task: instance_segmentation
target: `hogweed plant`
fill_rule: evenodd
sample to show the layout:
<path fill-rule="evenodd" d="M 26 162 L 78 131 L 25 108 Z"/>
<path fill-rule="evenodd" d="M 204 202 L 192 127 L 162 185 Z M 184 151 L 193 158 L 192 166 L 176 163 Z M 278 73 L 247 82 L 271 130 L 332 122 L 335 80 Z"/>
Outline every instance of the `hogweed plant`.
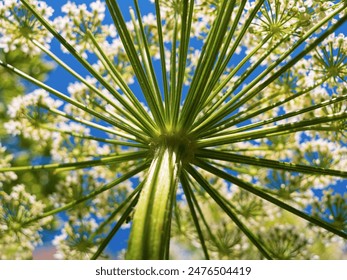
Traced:
<path fill-rule="evenodd" d="M 129 1 L 130 12 L 123 12 L 116 0 L 97 1 L 78 5 L 71 1 L 63 5 L 58 16 L 53 17 L 53 9 L 41 0 L 2 0 L 0 4 L 0 47 L 5 54 L 19 50 L 26 54 L 39 55 L 66 70 L 75 80 L 62 92 L 14 67 L 6 61 L 0 61 L 1 67 L 36 86 L 32 92 L 13 98 L 7 109 L 8 118 L 4 125 L 9 135 L 33 141 L 38 150 L 49 150 L 49 162 L 32 161 L 30 166 L 12 166 L 16 154 L 11 154 L 6 146 L 0 146 L 1 197 L 0 212 L 0 259 L 32 258 L 32 252 L 42 241 L 43 232 L 53 228 L 57 233 L 53 241 L 56 251 L 55 257 L 62 259 L 92 259 L 115 257 L 133 259 L 205 258 L 210 259 L 346 259 L 347 218 L 347 148 L 346 144 L 347 112 L 347 37 L 342 33 L 347 17 L 347 1 L 259 0 L 254 1 L 214 0 Z M 30 171 L 37 172 L 48 169 L 59 178 L 51 193 L 38 197 L 28 181 L 17 184 L 17 173 Z M 121 231 L 129 227 L 130 231 L 127 249 L 117 253 L 107 245 Z M 81 67 L 63 61 L 57 42 L 63 52 L 72 56 Z M 145 15 L 140 14 L 145 5 L 153 11 Z M 11 188 L 4 189 L 4 184 L 12 184 Z M 81 69 L 89 75 L 78 73 Z"/>

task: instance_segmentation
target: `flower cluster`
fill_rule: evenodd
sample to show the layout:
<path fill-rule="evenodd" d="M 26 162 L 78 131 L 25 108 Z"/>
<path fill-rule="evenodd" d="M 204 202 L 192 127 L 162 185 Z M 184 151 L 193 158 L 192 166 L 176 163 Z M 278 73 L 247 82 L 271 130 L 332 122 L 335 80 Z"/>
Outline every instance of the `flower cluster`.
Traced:
<path fill-rule="evenodd" d="M 6 153 L 6 147 L 3 147 L 0 142 L 0 168 L 4 168 L 9 167 L 12 165 L 10 163 L 13 158 L 13 155 Z M 14 172 L 10 171 L 11 172 L 0 173 L 0 190 L 2 189 L 3 183 L 4 182 L 10 182 L 17 179 L 17 175 Z"/>
<path fill-rule="evenodd" d="M 347 231 L 347 207 L 346 203 L 347 197 L 346 193 L 343 194 L 339 193 L 335 193 L 334 194 L 332 190 L 328 190 L 323 192 L 323 196 L 320 201 L 317 197 L 313 206 L 313 210 L 314 214 L 328 222 L 334 224 L 335 227 L 345 231 Z"/>
<path fill-rule="evenodd" d="M 28 259 L 32 257 L 32 252 L 37 245 L 42 243 L 40 232 L 43 228 L 51 219 L 51 216 L 34 223 L 29 222 L 42 214 L 45 208 L 45 204 L 37 200 L 35 196 L 26 192 L 24 185 L 18 185 L 13 187 L 10 195 L 0 190 L 0 196 L 1 200 L 0 207 L 0 259 Z"/>
<path fill-rule="evenodd" d="M 298 233 L 298 229 L 291 225 L 281 225 L 279 226 L 275 226 L 271 228 L 264 231 L 262 235 L 263 242 L 267 245 L 268 250 L 271 252 L 275 259 L 289 260 L 290 259 L 309 259 L 309 254 L 307 248 L 310 242 L 306 235 L 302 233 Z"/>
<path fill-rule="evenodd" d="M 105 113 L 105 108 L 109 103 L 102 98 L 98 95 L 83 83 L 79 82 L 76 82 L 69 85 L 67 89 L 68 93 L 69 93 L 70 97 L 86 106 L 95 110 L 95 111 Z M 77 115 L 81 117 L 86 120 L 91 120 L 92 116 L 83 110 L 80 109 L 73 105 L 69 104 L 65 104 L 64 109 L 65 112 L 71 115 Z M 100 89 L 102 96 L 106 97 L 113 102 L 119 106 L 121 106 L 117 100 L 106 90 L 103 88 Z M 87 77 L 86 80 L 89 85 L 98 86 L 97 82 L 94 78 Z"/>
<path fill-rule="evenodd" d="M 98 41 L 104 42 L 108 36 L 115 37 L 116 33 L 115 29 L 113 25 L 101 25 L 105 17 L 105 3 L 99 1 L 93 2 L 89 5 L 90 9 L 89 11 L 86 4 L 77 5 L 73 2 L 69 2 L 62 6 L 61 11 L 66 15 L 56 17 L 54 20 L 54 25 L 64 38 L 66 38 L 72 45 L 75 49 L 85 57 L 87 57 L 87 52 L 93 48 L 91 42 L 88 32 L 91 32 Z M 69 53 L 63 46 L 62 51 Z"/>
<path fill-rule="evenodd" d="M 23 53 L 34 54 L 40 53 L 40 49 L 35 45 L 34 41 L 36 41 L 48 48 L 51 40 L 53 36 L 42 26 L 35 16 L 22 5 L 20 1 L 16 0 L 5 0 L 0 3 L 0 47 L 4 52 L 8 52 L 20 49 Z M 36 7 L 39 13 L 48 20 L 53 14 L 54 10 L 43 1 L 31 0 L 30 4 Z"/>
<path fill-rule="evenodd" d="M 42 146 L 46 145 L 48 140 L 52 139 L 52 132 L 43 126 L 48 125 L 53 128 L 62 119 L 48 114 L 47 111 L 42 107 L 51 108 L 59 108 L 63 103 L 50 97 L 48 93 L 42 89 L 38 89 L 24 96 L 19 96 L 13 99 L 11 104 L 8 107 L 8 116 L 12 119 L 3 125 L 8 133 L 14 136 L 17 135 L 21 135 L 25 138 L 40 141 Z"/>
<path fill-rule="evenodd" d="M 54 237 L 53 244 L 56 248 L 55 258 L 58 259 L 80 259 L 78 260 L 89 259 L 96 252 L 99 241 L 100 243 L 100 238 L 91 238 L 90 234 L 98 228 L 98 224 L 96 223 L 95 219 L 89 217 L 79 218 L 69 220 L 68 222 L 65 222 L 60 235 Z"/>

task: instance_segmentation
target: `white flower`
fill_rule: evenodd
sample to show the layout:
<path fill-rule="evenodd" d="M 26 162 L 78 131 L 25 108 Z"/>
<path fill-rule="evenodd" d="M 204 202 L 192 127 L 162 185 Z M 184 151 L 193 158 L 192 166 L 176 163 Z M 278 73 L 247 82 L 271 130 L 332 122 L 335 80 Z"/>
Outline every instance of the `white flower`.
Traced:
<path fill-rule="evenodd" d="M 0 48 L 5 52 L 9 52 L 18 49 L 29 54 L 37 54 L 41 52 L 40 49 L 31 41 L 35 40 L 49 49 L 49 44 L 52 38 L 52 36 L 30 12 L 22 6 L 21 2 L 12 0 L 10 1 L 3 1 L 0 5 Z M 41 15 L 47 20 L 53 15 L 53 9 L 44 2 L 42 1 L 30 0 L 29 3 L 34 6 Z"/>
<path fill-rule="evenodd" d="M 51 218 L 47 220 L 43 219 L 26 225 L 25 223 L 43 213 L 45 206 L 42 202 L 38 201 L 35 197 L 26 192 L 24 185 L 18 185 L 13 187 L 10 194 L 0 191 L 0 259 L 4 259 L 8 258 L 13 259 L 30 258 L 32 252 L 36 246 L 42 243 L 41 237 L 39 232 L 42 230 L 42 226 L 50 222 Z"/>
<path fill-rule="evenodd" d="M 11 135 L 23 135 L 23 137 L 37 141 L 42 140 L 41 145 L 48 144 L 45 142 L 52 138 L 52 131 L 51 131 L 43 126 L 48 122 L 58 123 L 62 118 L 55 116 L 48 117 L 48 114 L 41 108 L 39 110 L 37 106 L 41 105 L 47 108 L 59 108 L 63 104 L 60 100 L 56 100 L 50 97 L 47 92 L 41 89 L 39 89 L 23 96 L 19 96 L 13 99 L 11 103 L 8 107 L 8 114 L 11 119 L 3 125 Z M 54 128 L 51 123 L 50 124 L 50 128 Z"/>
<path fill-rule="evenodd" d="M 0 169 L 3 168 L 10 167 L 11 165 L 10 163 L 13 158 L 13 155 L 9 154 L 6 153 L 6 147 L 3 147 L 0 141 Z M 0 189 L 1 191 L 4 182 L 8 182 L 13 181 L 17 179 L 17 175 L 13 172 L 0 172 Z"/>

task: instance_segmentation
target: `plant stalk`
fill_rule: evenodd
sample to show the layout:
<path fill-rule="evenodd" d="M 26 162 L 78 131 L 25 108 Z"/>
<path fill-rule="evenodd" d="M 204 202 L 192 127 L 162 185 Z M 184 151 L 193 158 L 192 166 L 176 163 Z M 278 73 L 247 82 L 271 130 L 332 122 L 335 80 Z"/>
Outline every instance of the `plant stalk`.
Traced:
<path fill-rule="evenodd" d="M 135 210 L 126 259 L 138 260 L 139 259 L 164 259 L 168 256 L 171 221 L 173 206 L 173 201 L 175 200 L 177 186 L 181 168 L 181 164 L 179 147 L 175 145 L 169 145 L 166 141 L 162 141 L 167 143 L 161 144 L 155 152 L 151 165 L 146 176 L 145 183 L 140 195 L 138 203 Z"/>

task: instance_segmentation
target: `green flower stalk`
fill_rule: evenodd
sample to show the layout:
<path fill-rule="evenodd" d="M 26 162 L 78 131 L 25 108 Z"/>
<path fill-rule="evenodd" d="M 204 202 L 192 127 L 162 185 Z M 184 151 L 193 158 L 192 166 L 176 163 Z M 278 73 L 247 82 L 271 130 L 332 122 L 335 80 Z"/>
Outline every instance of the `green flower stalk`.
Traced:
<path fill-rule="evenodd" d="M 133 217 L 133 227 L 136 229 L 131 232 L 128 250 L 126 257 L 129 259 L 163 259 L 169 255 L 169 250 L 168 246 L 170 238 L 170 228 L 172 216 L 172 210 L 180 172 L 182 163 L 176 147 L 160 147 L 156 152 L 146 177 L 143 189 Z"/>

